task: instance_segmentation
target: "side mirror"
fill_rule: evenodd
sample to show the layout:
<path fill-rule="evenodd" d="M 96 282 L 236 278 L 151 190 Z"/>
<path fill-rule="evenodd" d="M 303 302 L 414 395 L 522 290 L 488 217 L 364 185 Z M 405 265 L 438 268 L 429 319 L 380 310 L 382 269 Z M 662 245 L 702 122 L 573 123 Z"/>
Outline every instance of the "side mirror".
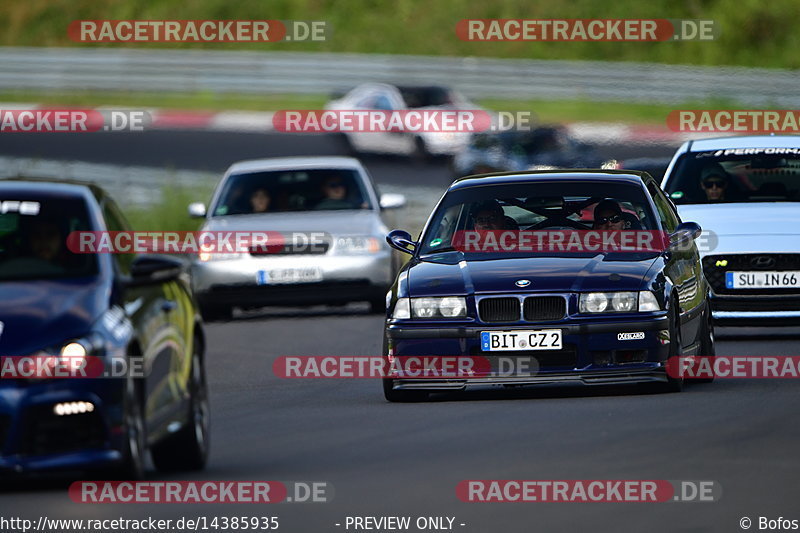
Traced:
<path fill-rule="evenodd" d="M 700 225 L 694 222 L 682 222 L 670 236 L 670 241 L 669 250 L 683 250 L 688 248 L 694 240 L 698 238 L 702 233 L 702 229 Z"/>
<path fill-rule="evenodd" d="M 139 286 L 156 284 L 174 280 L 178 278 L 184 270 L 186 266 L 185 262 L 177 258 L 152 255 L 143 255 L 137 257 L 132 263 L 130 269 L 130 279 L 127 285 L 134 286 Z"/>
<path fill-rule="evenodd" d="M 413 254 L 417 245 L 413 240 L 411 235 L 407 232 L 403 230 L 393 230 L 387 235 L 386 240 L 390 246 L 404 253 Z"/>
<path fill-rule="evenodd" d="M 204 218 L 207 213 L 205 204 L 200 202 L 191 203 L 188 207 L 188 212 L 190 217 L 195 218 Z"/>
<path fill-rule="evenodd" d="M 406 204 L 406 197 L 401 194 L 393 194 L 382 194 L 379 201 L 381 209 L 395 209 L 404 207 Z"/>

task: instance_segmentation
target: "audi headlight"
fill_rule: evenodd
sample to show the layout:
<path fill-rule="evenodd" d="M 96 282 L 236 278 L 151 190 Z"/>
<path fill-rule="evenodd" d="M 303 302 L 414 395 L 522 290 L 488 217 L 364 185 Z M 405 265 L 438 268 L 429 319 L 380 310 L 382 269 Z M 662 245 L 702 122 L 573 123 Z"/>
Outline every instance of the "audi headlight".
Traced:
<path fill-rule="evenodd" d="M 581 294 L 579 301 L 579 311 L 582 313 L 588 313 L 641 312 L 656 311 L 661 309 L 653 293 L 648 291 L 642 291 L 640 292 L 597 292 Z"/>
<path fill-rule="evenodd" d="M 411 318 L 460 318 L 466 316 L 466 301 L 464 297 L 423 297 L 419 298 L 399 298 L 392 314 L 392 318 L 406 319 Z"/>
<path fill-rule="evenodd" d="M 375 253 L 380 251 L 380 242 L 377 238 L 369 236 L 346 236 L 337 238 L 335 246 L 337 251 L 344 254 L 359 253 Z"/>

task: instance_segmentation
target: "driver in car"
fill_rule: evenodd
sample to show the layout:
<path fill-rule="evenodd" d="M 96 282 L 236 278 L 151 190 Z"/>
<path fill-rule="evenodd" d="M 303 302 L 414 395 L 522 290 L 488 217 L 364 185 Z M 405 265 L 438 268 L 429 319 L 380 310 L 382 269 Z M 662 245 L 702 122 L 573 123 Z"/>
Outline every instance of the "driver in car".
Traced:
<path fill-rule="evenodd" d="M 478 204 L 474 211 L 473 221 L 475 230 L 517 230 L 519 228 L 513 218 L 506 216 L 500 204 L 495 199 Z"/>
<path fill-rule="evenodd" d="M 720 165 L 716 164 L 704 168 L 701 175 L 700 185 L 704 192 L 709 203 L 723 202 L 726 201 L 726 193 L 728 188 L 729 182 L 727 174 Z"/>
<path fill-rule="evenodd" d="M 623 217 L 621 208 L 618 202 L 610 199 L 605 199 L 597 204 L 594 210 L 594 216 L 593 229 L 607 231 L 621 230 L 626 229 L 629 225 Z"/>

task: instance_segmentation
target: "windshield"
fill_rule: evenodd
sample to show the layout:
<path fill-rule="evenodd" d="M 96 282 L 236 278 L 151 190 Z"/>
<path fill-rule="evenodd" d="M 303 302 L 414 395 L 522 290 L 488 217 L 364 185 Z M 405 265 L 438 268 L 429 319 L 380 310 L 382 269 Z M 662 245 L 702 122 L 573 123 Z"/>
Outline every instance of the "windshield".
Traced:
<path fill-rule="evenodd" d="M 456 104 L 450 90 L 443 87 L 398 87 L 398 88 L 408 108 L 418 108 L 434 106 L 444 106 Z"/>
<path fill-rule="evenodd" d="M 55 199 L 37 200 L 26 196 L 18 198 L 3 198 L 4 213 L 0 213 L 0 281 L 23 280 L 40 280 L 83 277 L 97 275 L 97 260 L 94 254 L 75 254 L 69 251 L 66 245 L 67 237 L 70 232 L 91 230 L 85 202 L 81 199 Z"/>
<path fill-rule="evenodd" d="M 224 188 L 212 210 L 212 216 L 276 213 L 274 212 L 368 209 L 372 207 L 362 179 L 357 170 L 347 169 L 306 169 L 232 174 L 225 182 Z"/>
<path fill-rule="evenodd" d="M 692 204 L 734 202 L 775 202 L 800 201 L 800 149 L 754 149 L 720 150 L 683 154 L 677 162 L 666 186 L 667 192 L 676 204 Z"/>
<path fill-rule="evenodd" d="M 631 184 L 591 181 L 561 181 L 506 185 L 491 185 L 461 189 L 448 193 L 435 212 L 421 241 L 421 255 L 453 250 L 455 237 L 457 231 L 480 230 L 625 230 L 658 229 L 646 195 L 642 188 Z"/>

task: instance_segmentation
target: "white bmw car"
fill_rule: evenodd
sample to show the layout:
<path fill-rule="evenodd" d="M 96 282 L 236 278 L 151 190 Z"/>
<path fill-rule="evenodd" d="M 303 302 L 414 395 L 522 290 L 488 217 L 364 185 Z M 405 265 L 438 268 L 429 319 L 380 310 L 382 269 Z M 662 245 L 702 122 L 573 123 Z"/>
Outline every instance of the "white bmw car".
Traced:
<path fill-rule="evenodd" d="M 770 136 L 745 136 L 689 141 L 683 144 L 672 159 L 662 184 L 684 219 L 696 221 L 702 226 L 705 235 L 699 241 L 705 275 L 711 287 L 713 316 L 718 325 L 800 325 L 800 136 Z"/>

